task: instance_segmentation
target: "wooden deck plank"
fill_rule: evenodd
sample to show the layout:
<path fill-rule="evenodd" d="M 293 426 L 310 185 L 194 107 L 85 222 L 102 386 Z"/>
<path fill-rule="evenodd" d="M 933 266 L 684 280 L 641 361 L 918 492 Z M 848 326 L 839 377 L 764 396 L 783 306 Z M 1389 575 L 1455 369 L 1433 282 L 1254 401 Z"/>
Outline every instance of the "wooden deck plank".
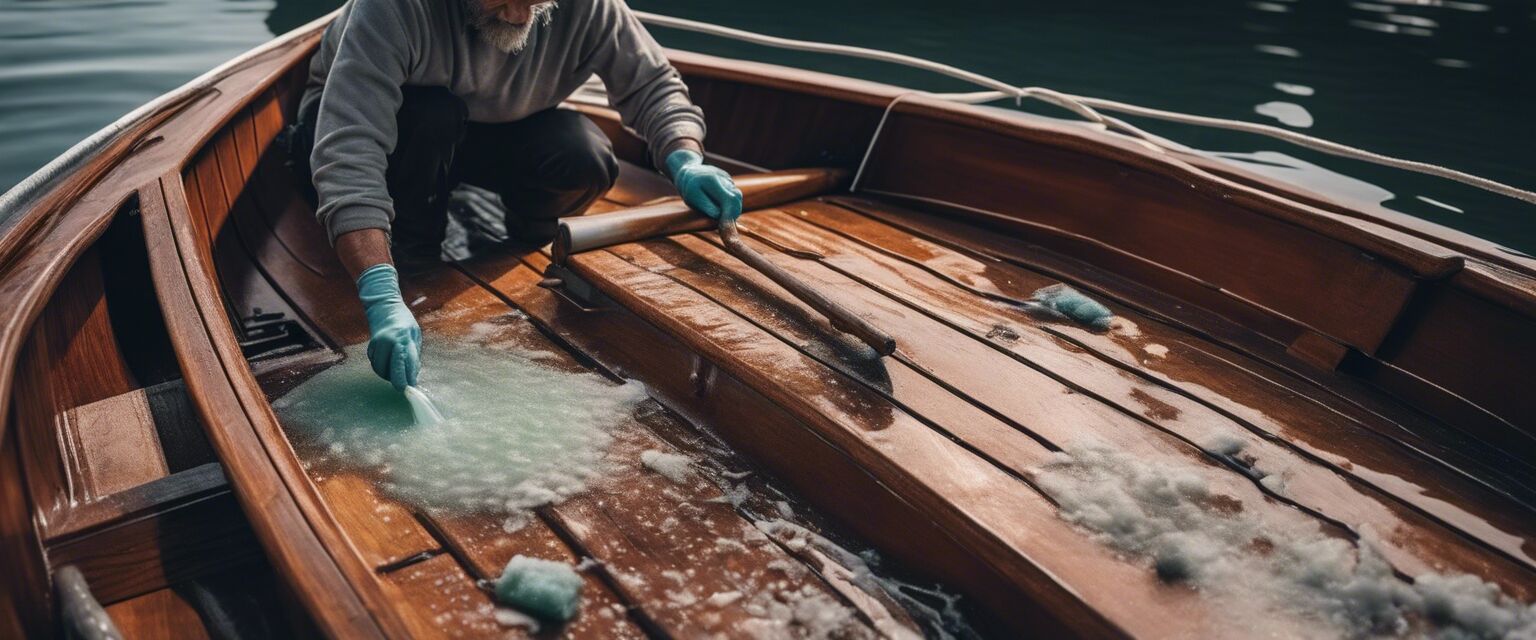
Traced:
<path fill-rule="evenodd" d="M 386 496 L 380 496 L 371 480 L 354 473 L 340 472 L 313 479 L 316 486 L 339 525 L 367 564 L 375 570 L 424 553 L 434 553 L 440 551 L 439 545 L 406 508 Z"/>
<path fill-rule="evenodd" d="M 743 602 L 773 598 L 776 592 L 836 601 L 836 593 L 783 549 L 747 532 L 756 529 L 730 506 L 719 490 L 700 477 L 680 486 L 640 466 L 641 452 L 655 450 L 675 455 L 675 449 L 639 424 L 632 422 L 614 430 L 615 440 L 604 455 L 611 470 L 584 493 L 540 510 L 541 519 L 509 534 L 483 519 L 433 518 L 487 577 L 494 577 L 514 552 L 571 562 L 581 552 L 599 560 L 625 601 L 639 605 L 638 615 L 676 637 L 760 632 L 762 621 L 739 606 L 723 606 L 708 599 L 717 594 L 742 593 Z M 455 271 L 434 271 L 428 279 L 411 278 L 429 298 L 421 306 L 435 308 L 422 316 L 424 328 L 433 333 L 459 334 L 508 316 L 506 304 Z M 526 322 L 502 323 L 494 336 L 496 343 L 551 355 L 543 363 L 570 371 L 585 369 Z M 593 617 L 621 602 L 589 573 L 588 589 L 599 596 L 583 603 Z M 547 521 L 578 546 L 580 552 L 538 538 L 529 539 L 528 531 L 544 529 Z M 720 539 L 737 540 L 745 536 L 758 539 L 759 544 L 720 544 Z M 447 303 L 433 302 L 432 291 L 449 291 Z"/>
<path fill-rule="evenodd" d="M 315 480 L 333 513 L 366 561 L 379 570 L 405 561 L 406 566 L 389 570 L 388 576 L 409 575 L 423 571 L 433 579 L 450 582 L 462 574 L 469 579 L 495 579 L 508 560 L 516 553 L 574 562 L 580 559 L 550 528 L 537 522 L 510 535 L 501 528 L 501 518 L 459 517 L 429 517 L 378 492 L 372 480 L 344 470 L 337 473 L 324 472 Z M 471 325 L 507 315 L 507 306 L 447 266 L 407 276 L 402 284 L 405 299 L 418 301 L 414 310 L 428 333 L 467 334 Z M 583 637 L 643 638 L 638 628 L 611 607 L 622 604 L 600 580 L 588 577 L 579 619 L 553 629 Z M 480 601 L 458 592 L 453 598 L 433 602 L 408 613 L 407 624 L 419 625 L 426 614 L 446 620 L 447 633 L 491 634 L 493 630 L 477 612 L 460 609 Z M 424 577 L 402 581 L 392 577 L 402 594 L 426 587 Z M 444 557 L 466 561 L 457 574 L 444 567 Z M 431 523 L 447 549 L 419 521 L 423 519 Z"/>
<path fill-rule="evenodd" d="M 1076 281 L 1090 292 L 1114 299 L 1132 309 L 1192 335 L 1201 336 L 1284 371 L 1297 384 L 1311 390 L 1306 396 L 1352 418 L 1381 436 L 1468 473 L 1526 504 L 1536 504 L 1536 471 L 1525 461 L 1481 442 L 1452 427 L 1434 421 L 1396 402 L 1351 376 L 1301 366 L 1287 360 L 1286 347 L 1245 325 L 1092 264 L 1051 252 L 1019 239 L 923 212 L 864 198 L 840 196 L 825 200 L 921 238 L 937 246 L 983 262 L 1012 265 L 1060 279 Z"/>
<path fill-rule="evenodd" d="M 1110 300 L 1104 301 L 1113 312 L 1139 326 L 1137 334 L 1092 332 L 1072 324 L 1046 324 L 1042 328 L 1128 370 L 1164 384 L 1175 391 L 1237 420 L 1261 437 L 1280 440 L 1306 455 L 1326 462 L 1331 468 L 1403 501 L 1472 536 L 1520 557 L 1521 547 L 1536 538 L 1536 515 L 1530 508 L 1470 478 L 1445 463 L 1363 424 L 1357 418 L 1318 401 L 1319 390 L 1261 363 L 1184 332 Z M 1034 290 L 1058 282 L 1053 278 L 1010 264 L 983 261 L 920 238 L 849 209 L 821 203 L 804 203 L 802 220 L 929 271 L 981 297 L 1019 301 L 1028 299 Z"/>
<path fill-rule="evenodd" d="M 408 637 L 422 639 L 476 637 L 532 638 L 522 627 L 506 627 L 498 623 L 494 615 L 496 605 L 491 595 L 478 587 L 475 581 L 450 555 L 441 555 L 385 574 L 381 578 L 385 591 L 409 632 Z"/>
<path fill-rule="evenodd" d="M 538 270 L 508 257 L 475 262 L 466 267 L 525 313 L 559 341 L 569 343 L 607 369 L 644 375 L 648 389 L 668 406 L 723 435 L 730 445 L 806 499 L 865 539 L 875 542 L 914 569 L 968 590 L 980 601 L 1009 614 L 1013 633 L 1061 627 L 1059 622 L 1024 619 L 1035 610 L 1019 606 L 1013 590 L 992 567 L 981 562 L 940 529 L 928 517 L 867 474 L 852 459 L 823 440 L 790 414 L 733 378 L 707 364 L 695 370 L 699 361 L 687 347 L 631 314 L 616 310 L 581 312 L 553 292 L 538 286 L 548 258 L 538 253 L 525 256 Z M 1051 615 L 1066 616 L 1070 607 L 1051 608 Z M 1000 620 L 983 618 L 973 623 L 996 625 Z"/>
<path fill-rule="evenodd" d="M 1032 438 L 1021 424 L 1006 422 L 983 408 L 952 393 L 933 378 L 899 358 L 870 361 L 867 347 L 832 328 L 826 319 L 797 299 L 788 296 L 763 275 L 736 261 L 718 247 L 695 237 L 680 236 L 669 239 L 611 247 L 610 252 L 644 269 L 672 278 L 762 328 L 828 367 L 856 380 L 910 413 L 980 450 L 987 458 L 1008 471 L 1023 476 L 1050 460 L 1051 449 Z"/>
<path fill-rule="evenodd" d="M 478 580 L 496 580 L 513 556 L 521 555 L 576 565 L 582 560 L 580 554 L 569 546 L 542 520 L 536 518 L 516 531 L 508 532 L 503 527 L 503 517 L 478 514 L 428 517 L 470 576 Z M 563 637 L 594 638 L 643 638 L 647 636 L 631 618 L 629 608 L 600 577 L 590 571 L 579 572 L 584 583 L 577 613 L 571 621 L 550 629 Z"/>
<path fill-rule="evenodd" d="M 863 615 L 881 636 L 894 640 L 924 637 L 924 630 L 911 611 L 886 589 L 868 589 L 868 578 L 832 556 L 842 553 L 863 553 L 869 542 L 858 538 L 814 508 L 803 496 L 787 492 L 783 479 L 772 478 L 713 433 L 701 431 L 653 399 L 651 405 L 636 412 L 636 419 L 645 429 L 682 455 L 692 458 L 694 466 L 719 487 L 726 487 L 737 512 L 752 522 L 785 520 L 841 548 L 839 552 L 813 542 L 802 546 L 783 537 L 794 529 L 780 529 L 773 537 L 788 551 L 807 565 Z M 983 621 L 968 613 L 972 629 L 984 629 Z"/>
<path fill-rule="evenodd" d="M 574 564 L 580 562 L 585 549 L 573 549 L 544 519 L 534 518 L 520 528 L 509 532 L 503 526 L 504 518 L 483 514 L 421 516 L 431 522 L 455 556 L 465 563 L 467 572 L 478 579 L 495 580 L 512 557 L 519 554 Z M 474 326 L 490 323 L 509 328 L 497 332 L 494 337 L 499 340 L 515 339 L 530 349 L 555 352 L 532 331 L 516 332 L 519 322 L 505 323 L 513 317 L 505 304 L 454 269 L 444 266 L 406 277 L 402 289 L 408 300 L 419 300 L 415 309 L 425 332 L 438 335 L 461 336 L 471 333 Z M 583 637 L 637 638 L 646 635 L 628 617 L 625 602 L 595 574 L 583 572 L 583 596 L 576 618 L 562 627 L 562 633 Z M 558 361 L 548 364 L 572 371 L 584 370 L 578 363 Z"/>
<path fill-rule="evenodd" d="M 1198 602 L 1156 585 L 1147 573 L 1120 561 L 1054 516 L 1054 507 L 1024 484 L 987 463 L 855 383 L 844 378 L 687 289 L 602 252 L 578 255 L 571 264 L 600 288 L 703 355 L 729 375 L 739 379 L 817 429 L 817 434 L 858 460 L 863 468 L 912 502 L 1013 582 L 1013 587 L 1038 602 L 1053 601 L 1053 611 L 1036 620 L 1041 624 L 1062 623 L 1109 633 L 1114 627 L 1091 621 L 1100 615 L 1119 620 L 1126 628 L 1171 630 L 1200 628 L 1208 618 Z M 1145 611 L 1180 611 L 1176 616 L 1143 617 Z M 497 289 L 508 292 L 519 284 L 497 280 Z M 506 277 L 507 270 L 492 270 L 481 277 Z M 1073 585 L 1065 598 L 1057 579 Z M 1075 594 L 1094 601 L 1084 609 Z M 558 316 L 559 325 L 572 321 Z"/>
<path fill-rule="evenodd" d="M 1083 349 L 1038 329 L 1038 321 L 1018 311 L 981 299 L 930 274 L 816 228 L 781 210 L 755 213 L 748 230 L 776 244 L 821 254 L 822 260 L 805 260 L 774 251 L 771 257 L 783 267 L 822 286 L 855 308 L 862 308 L 898 336 L 923 336 L 901 343 L 914 360 L 921 349 L 937 360 L 949 357 L 947 380 L 989 394 L 987 403 L 1005 407 L 1023 397 L 1018 390 L 1042 388 L 1022 381 L 1036 375 L 1047 389 L 1054 378 L 1127 416 L 1136 416 L 1153 429 L 1140 428 L 1141 436 L 1115 426 L 1117 418 L 1097 411 L 1107 422 L 1091 420 L 1080 424 L 1108 427 L 1096 433 L 1121 447 L 1155 445 L 1170 453 L 1180 449 L 1193 459 L 1225 462 L 1228 469 L 1283 475 L 1284 494 L 1266 491 L 1272 498 L 1284 500 L 1351 528 L 1369 524 L 1384 535 L 1383 552 L 1398 568 L 1411 575 L 1446 567 L 1486 576 L 1522 596 L 1532 585 L 1525 569 L 1504 555 L 1491 554 L 1414 510 L 1380 496 L 1265 439 L 1255 437 L 1226 416 L 1084 353 Z M 974 376 L 978 361 L 954 358 L 957 349 L 976 358 L 994 358 L 998 353 L 1031 367 L 1014 367 L 1017 377 L 1005 388 L 988 390 L 992 376 Z M 1238 459 L 1198 455 L 1220 437 L 1241 437 L 1246 455 Z M 1260 485 L 1234 473 L 1208 474 L 1238 495 L 1253 495 Z M 1059 419 L 1071 402 L 1043 402 L 1038 408 Z M 1068 423 L 1091 418 L 1091 411 Z"/>

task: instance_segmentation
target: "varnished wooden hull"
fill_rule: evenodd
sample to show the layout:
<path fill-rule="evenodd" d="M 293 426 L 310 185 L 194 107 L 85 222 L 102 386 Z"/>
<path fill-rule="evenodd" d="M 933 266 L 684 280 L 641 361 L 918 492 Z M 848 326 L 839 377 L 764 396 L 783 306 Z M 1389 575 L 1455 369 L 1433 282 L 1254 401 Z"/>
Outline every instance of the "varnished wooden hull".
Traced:
<path fill-rule="evenodd" d="M 1524 388 L 1536 375 L 1536 261 L 1384 210 L 1360 210 L 1202 158 L 1163 153 L 1074 124 L 908 97 L 892 110 L 853 193 L 794 194 L 743 218 L 745 240 L 772 262 L 897 338 L 894 356 L 873 358 L 808 307 L 727 254 L 707 231 L 612 245 L 552 262 L 547 252 L 492 256 L 406 278 L 407 299 L 423 298 L 421 313 L 454 310 L 424 328 L 449 337 L 520 310 L 518 341 L 556 354 L 557 366 L 643 380 L 659 407 L 621 446 L 699 454 L 694 425 L 708 425 L 748 460 L 860 538 L 977 603 L 978 626 L 989 634 L 1171 637 L 1221 634 L 1222 612 L 1064 522 L 1034 477 L 1055 455 L 1090 437 L 1149 462 L 1191 466 L 1243 510 L 1304 513 L 1332 536 L 1383 533 L 1382 554 L 1405 576 L 1431 570 L 1475 573 L 1526 602 L 1536 595 L 1535 404 Z M 9 567 L 0 635 L 41 635 L 58 626 L 50 596 L 53 571 L 72 563 L 123 625 L 193 623 L 189 583 L 220 598 L 232 575 L 250 575 L 285 630 L 341 637 L 500 633 L 474 580 L 492 577 L 514 552 L 537 549 L 571 561 L 586 555 L 652 576 L 696 566 L 721 593 L 733 585 L 712 566 L 762 572 L 787 550 L 687 552 L 642 534 L 651 515 L 707 503 L 687 528 L 700 541 L 751 522 L 708 487 L 665 499 L 662 485 L 608 487 L 541 511 L 535 524 L 508 537 L 490 519 L 434 519 L 378 495 L 364 476 L 317 475 L 283 429 L 269 401 L 367 335 L 351 289 L 273 141 L 290 118 L 319 24 L 237 62 L 130 125 L 88 162 L 52 180 L 0 232 L 0 351 L 7 417 L 0 449 L 0 564 Z M 711 151 L 736 173 L 805 168 L 854 171 L 897 88 L 679 52 L 674 59 L 709 118 Z M 588 609 L 566 632 L 583 637 L 741 635 L 746 613 L 670 603 L 665 591 L 598 571 L 587 575 Z M 577 99 L 572 104 L 608 131 L 625 166 L 619 185 L 588 214 L 649 204 L 672 194 L 608 108 Z M 1026 311 L 1032 292 L 1061 281 L 1091 293 L 1137 329 L 1096 332 Z M 1204 441 L 1215 432 L 1241 435 L 1244 457 L 1210 456 Z M 877 606 L 861 613 L 860 630 L 890 635 Z M 1254 468 L 1287 475 L 1284 494 L 1257 481 Z M 836 581 L 811 571 L 804 588 L 842 594 Z M 436 606 L 482 613 L 444 623 Z"/>

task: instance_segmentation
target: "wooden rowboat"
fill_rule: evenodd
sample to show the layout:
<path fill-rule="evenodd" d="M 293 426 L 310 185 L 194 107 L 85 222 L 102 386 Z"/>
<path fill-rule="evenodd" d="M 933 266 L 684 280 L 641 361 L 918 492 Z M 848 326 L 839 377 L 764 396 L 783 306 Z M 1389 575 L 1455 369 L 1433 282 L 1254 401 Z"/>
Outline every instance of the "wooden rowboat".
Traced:
<path fill-rule="evenodd" d="M 1084 125 L 909 95 L 897 87 L 683 52 L 671 54 L 710 121 L 710 148 L 749 194 L 739 242 L 895 339 L 895 353 L 881 358 L 728 251 L 713 232 L 627 231 L 585 249 L 481 257 L 406 278 L 428 334 L 464 336 L 476 322 L 501 322 L 526 347 L 550 352 L 551 366 L 643 381 L 650 408 L 614 442 L 631 475 L 539 511 L 532 524 L 505 534 L 497 519 L 431 517 L 390 498 L 365 477 L 319 470 L 273 412 L 272 401 L 367 337 L 351 289 L 274 141 L 291 117 L 323 20 L 257 49 L 129 116 L 0 200 L 0 396 L 6 418 L 0 433 L 0 636 L 99 635 L 106 624 L 130 637 L 214 633 L 400 637 L 524 633 L 497 625 L 489 594 L 477 587 L 517 553 L 600 566 L 586 572 L 582 613 L 555 632 L 584 637 L 751 636 L 754 588 L 822 595 L 854 614 L 836 634 L 874 637 L 931 633 L 896 593 L 868 587 L 830 550 L 768 535 L 762 545 L 714 544 L 727 532 L 753 528 L 779 486 L 828 537 L 874 546 L 916 580 L 963 593 L 976 632 L 994 636 L 1189 637 L 1233 634 L 1221 605 L 1059 515 L 1062 497 L 1042 488 L 1042 472 L 1088 440 L 1150 465 L 1191 469 L 1209 487 L 1212 510 L 1296 519 L 1339 540 L 1367 538 L 1401 580 L 1429 572 L 1473 574 L 1526 603 L 1536 592 L 1536 280 L 1536 259 L 1391 211 L 1339 201 L 1202 155 L 1162 151 Z M 602 102 L 579 97 L 569 103 L 608 131 L 624 167 L 618 185 L 588 213 L 639 225 L 636 211 L 677 209 L 666 181 L 642 167 L 646 153 Z M 650 449 L 682 454 L 726 471 L 754 471 L 745 503 L 724 500 L 716 483 L 673 486 L 632 459 Z M 1064 282 L 1105 303 L 1118 319 L 1109 332 L 1034 310 L 1034 292 Z M 657 536 L 651 528 L 670 513 L 685 513 L 679 535 Z M 703 589 L 680 598 L 672 571 Z"/>

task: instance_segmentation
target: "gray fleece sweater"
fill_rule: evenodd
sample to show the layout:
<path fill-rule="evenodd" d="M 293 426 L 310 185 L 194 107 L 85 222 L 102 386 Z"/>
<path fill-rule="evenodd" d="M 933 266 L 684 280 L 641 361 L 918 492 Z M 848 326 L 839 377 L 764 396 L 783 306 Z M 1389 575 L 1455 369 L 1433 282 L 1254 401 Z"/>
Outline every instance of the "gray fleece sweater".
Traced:
<path fill-rule="evenodd" d="M 350 0 L 328 29 L 312 61 L 304 105 L 320 99 L 311 164 L 319 199 L 318 217 L 333 243 L 340 234 L 367 228 L 389 229 L 394 210 L 385 183 L 387 158 L 397 141 L 396 120 L 404 85 L 444 86 L 466 103 L 471 122 L 511 122 L 559 104 L 595 72 L 602 79 L 624 123 L 647 140 L 658 168 L 667 154 L 689 139 L 702 143 L 704 131 L 703 113 L 690 102 L 687 90 L 657 44 L 621 0 L 561 0 L 549 24 L 536 26 L 523 50 L 508 55 L 480 37 L 469 26 L 461 0 Z"/>

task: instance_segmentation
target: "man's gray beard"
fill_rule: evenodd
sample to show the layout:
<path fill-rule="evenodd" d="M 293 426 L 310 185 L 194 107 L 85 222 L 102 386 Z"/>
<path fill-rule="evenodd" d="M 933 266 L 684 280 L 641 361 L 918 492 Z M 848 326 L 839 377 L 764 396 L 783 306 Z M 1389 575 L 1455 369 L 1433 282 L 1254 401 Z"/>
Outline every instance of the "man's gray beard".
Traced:
<path fill-rule="evenodd" d="M 548 24 L 557 5 L 555 0 L 531 6 L 532 16 L 527 23 L 520 25 L 510 24 L 484 11 L 479 0 L 462 0 L 469 17 L 470 27 L 476 30 L 481 38 L 505 53 L 517 53 L 525 47 L 533 29 L 537 26 Z"/>

